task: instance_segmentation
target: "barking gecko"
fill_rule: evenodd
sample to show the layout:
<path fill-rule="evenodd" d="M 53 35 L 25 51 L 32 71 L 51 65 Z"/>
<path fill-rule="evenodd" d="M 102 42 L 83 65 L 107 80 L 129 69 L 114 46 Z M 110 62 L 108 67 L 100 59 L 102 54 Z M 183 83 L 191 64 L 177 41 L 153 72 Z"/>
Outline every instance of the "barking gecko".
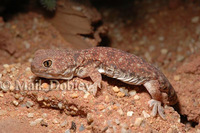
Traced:
<path fill-rule="evenodd" d="M 101 88 L 102 74 L 112 78 L 117 79 L 128 84 L 133 85 L 143 85 L 148 91 L 152 98 L 148 103 L 150 107 L 153 107 L 151 114 L 152 116 L 156 116 L 157 112 L 165 120 L 164 110 L 161 104 L 173 105 L 177 103 L 177 96 L 174 89 L 168 80 L 162 72 L 152 65 L 148 63 L 141 58 L 129 53 L 114 48 L 104 47 L 95 47 L 88 49 L 74 51 L 62 50 L 56 50 L 50 49 L 44 50 L 44 49 L 36 51 L 35 56 L 32 62 L 31 67 L 32 72 L 37 76 L 49 79 L 62 79 L 69 80 L 76 76 L 81 78 L 90 77 L 93 82 L 93 93 L 95 96 L 97 92 L 97 88 Z"/>

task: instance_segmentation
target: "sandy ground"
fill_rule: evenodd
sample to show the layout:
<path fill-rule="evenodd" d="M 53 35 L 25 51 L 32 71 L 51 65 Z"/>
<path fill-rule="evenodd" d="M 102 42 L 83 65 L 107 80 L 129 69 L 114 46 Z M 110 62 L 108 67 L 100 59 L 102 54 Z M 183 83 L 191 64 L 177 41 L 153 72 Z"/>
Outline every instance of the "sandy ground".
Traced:
<path fill-rule="evenodd" d="M 127 4 L 119 3 L 110 8 L 104 5 L 98 6 L 98 10 L 102 14 L 104 25 L 107 25 L 109 31 L 107 44 L 112 47 L 118 48 L 142 57 L 161 69 L 168 78 L 174 87 L 178 96 L 179 102 L 175 107 L 165 106 L 166 121 L 158 116 L 154 118 L 150 116 L 151 110 L 148 106 L 148 102 L 151 98 L 143 86 L 131 86 L 113 79 L 103 76 L 103 88 L 98 91 L 97 98 L 88 92 L 76 90 L 80 82 L 89 85 L 92 83 L 90 79 L 81 79 L 77 77 L 70 81 L 59 80 L 59 83 L 71 85 L 70 90 L 59 90 L 54 86 L 52 90 L 48 90 L 51 80 L 37 78 L 31 71 L 30 66 L 35 50 L 43 48 L 64 49 L 74 49 L 73 45 L 66 42 L 56 29 L 40 14 L 32 12 L 18 14 L 11 21 L 5 22 L 0 18 L 0 77 L 1 81 L 0 98 L 0 133 L 11 133 L 18 132 L 25 133 L 32 132 L 51 133 L 56 132 L 60 133 L 79 132 L 95 132 L 93 133 L 104 132 L 108 133 L 117 132 L 127 133 L 138 132 L 163 132 L 172 133 L 181 132 L 200 133 L 200 127 L 200 57 L 199 53 L 200 43 L 199 37 L 200 33 L 200 8 L 198 4 L 192 1 L 180 4 L 173 8 L 168 3 L 157 1 L 153 3 L 150 1 L 143 2 L 135 1 Z M 20 90 L 16 90 L 16 81 L 23 82 L 30 88 L 32 83 L 41 83 L 41 91 Z M 10 89 L 6 89 L 6 81 L 10 82 Z M 64 89 L 62 85 L 60 89 Z"/>

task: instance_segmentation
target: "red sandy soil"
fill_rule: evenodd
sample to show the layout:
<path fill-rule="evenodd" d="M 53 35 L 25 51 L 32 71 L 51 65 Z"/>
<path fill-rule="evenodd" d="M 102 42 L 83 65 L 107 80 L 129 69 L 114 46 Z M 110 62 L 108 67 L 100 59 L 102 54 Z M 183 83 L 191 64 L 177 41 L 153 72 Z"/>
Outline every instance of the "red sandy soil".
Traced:
<path fill-rule="evenodd" d="M 0 92 L 0 133 L 29 133 L 27 132 L 36 133 L 52 133 L 87 132 L 104 132 L 108 133 L 117 132 L 127 133 L 138 132 L 165 132 L 170 133 L 181 132 L 200 133 L 200 56 L 199 52 L 200 44 L 199 40 L 200 30 L 200 9 L 199 5 L 192 2 L 180 3 L 174 10 L 165 2 L 154 1 L 144 2 L 135 1 L 126 5 L 116 6 L 115 8 L 99 7 L 99 11 L 102 15 L 104 24 L 108 26 L 109 32 L 110 44 L 109 45 L 137 55 L 143 58 L 157 66 L 164 72 L 176 90 L 179 100 L 179 104 L 174 107 L 165 106 L 166 121 L 158 116 L 154 117 L 149 116 L 151 110 L 147 103 L 151 98 L 143 86 L 131 86 L 110 78 L 103 76 L 103 88 L 98 91 L 97 98 L 87 92 L 74 90 L 68 91 L 59 91 L 54 88 L 51 92 L 47 90 L 41 91 L 19 91 L 14 89 L 15 81 L 18 80 L 29 84 L 37 82 L 41 79 L 37 77 L 30 71 L 30 66 L 35 50 L 43 48 L 64 49 L 74 49 L 73 45 L 65 41 L 57 30 L 47 21 L 40 14 L 31 12 L 16 15 L 12 20 L 5 23 L 1 17 L 0 26 L 0 72 L 0 81 L 9 81 L 13 84 L 9 91 L 1 87 Z M 68 82 L 76 88 L 76 83 L 80 83 L 91 84 L 90 79 L 81 79 L 77 77 Z M 46 79 L 42 79 L 42 89 L 48 89 L 50 81 Z M 66 83 L 67 81 L 60 80 L 59 83 Z M 127 96 L 131 92 L 132 96 Z"/>

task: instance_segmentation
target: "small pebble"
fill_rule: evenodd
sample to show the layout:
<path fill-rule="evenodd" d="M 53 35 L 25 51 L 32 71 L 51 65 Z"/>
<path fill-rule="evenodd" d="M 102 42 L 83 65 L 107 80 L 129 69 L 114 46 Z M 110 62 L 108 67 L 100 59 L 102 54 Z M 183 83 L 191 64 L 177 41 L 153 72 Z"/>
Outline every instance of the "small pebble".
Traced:
<path fill-rule="evenodd" d="M 107 102 L 107 104 L 110 100 L 109 96 L 106 95 L 105 98 L 105 102 Z"/>
<path fill-rule="evenodd" d="M 59 123 L 58 119 L 54 118 L 56 119 L 53 119 L 53 124 L 59 124 Z"/>
<path fill-rule="evenodd" d="M 15 96 L 15 100 L 16 98 L 17 100 L 21 97 L 20 96 L 19 94 L 15 94 L 14 98 Z"/>
<path fill-rule="evenodd" d="M 119 119 L 115 119 L 115 122 L 118 126 L 120 123 Z"/>
<path fill-rule="evenodd" d="M 30 124 L 30 126 L 35 126 L 40 123 L 43 119 L 44 118 L 39 118 L 34 121 L 32 121 L 28 124 Z"/>
<path fill-rule="evenodd" d="M 104 108 L 105 110 L 104 104 L 103 106 L 102 104 L 98 106 L 98 107 L 101 112 Z"/>
<path fill-rule="evenodd" d="M 67 133 L 71 133 L 69 129 L 68 129 L 64 132 Z"/>
<path fill-rule="evenodd" d="M 33 118 L 34 117 L 34 113 L 28 113 L 27 116 L 29 118 Z"/>
<path fill-rule="evenodd" d="M 14 99 L 13 104 L 16 106 L 20 105 L 19 104 L 19 102 L 15 100 Z"/>
<path fill-rule="evenodd" d="M 59 125 L 62 127 L 68 126 L 67 125 L 67 121 L 66 120 L 64 121 Z"/>
<path fill-rule="evenodd" d="M 119 97 L 124 97 L 125 95 L 126 94 L 122 92 L 118 92 L 117 95 Z"/>
<path fill-rule="evenodd" d="M 90 113 L 88 113 L 87 116 L 87 122 L 89 125 L 94 121 L 93 117 L 95 117 Z"/>
<path fill-rule="evenodd" d="M 77 98 L 78 96 L 78 94 L 76 93 L 74 93 L 69 96 L 72 98 Z"/>
<path fill-rule="evenodd" d="M 29 49 L 30 47 L 30 43 L 26 41 L 22 42 L 24 43 L 26 49 Z"/>
<path fill-rule="evenodd" d="M 151 18 L 150 20 L 149 18 L 149 22 L 153 24 L 156 22 L 155 19 Z"/>
<path fill-rule="evenodd" d="M 30 66 L 29 68 L 28 66 L 26 69 L 27 72 L 30 72 L 31 70 Z"/>
<path fill-rule="evenodd" d="M 0 92 L 0 97 L 4 97 L 3 93 Z"/>
<path fill-rule="evenodd" d="M 10 67 L 8 64 L 4 64 L 3 67 L 7 69 Z"/>
<path fill-rule="evenodd" d="M 112 88 L 115 93 L 117 93 L 121 90 L 116 86 Z"/>
<path fill-rule="evenodd" d="M 177 60 L 179 62 L 183 61 L 185 58 L 183 55 L 177 55 L 176 61 Z"/>
<path fill-rule="evenodd" d="M 141 98 L 137 95 L 135 95 L 134 98 L 135 100 L 139 100 Z"/>
<path fill-rule="evenodd" d="M 122 109 L 121 108 L 116 111 L 122 116 L 124 115 L 124 113 Z"/>
<path fill-rule="evenodd" d="M 127 116 L 132 116 L 134 112 L 132 111 L 128 111 L 127 114 Z"/>
<path fill-rule="evenodd" d="M 160 41 L 164 41 L 165 38 L 162 36 L 161 36 L 157 39 Z"/>
<path fill-rule="evenodd" d="M 179 76 L 181 75 L 175 75 L 174 78 L 175 81 L 179 81 L 181 77 Z"/>
<path fill-rule="evenodd" d="M 139 127 L 143 121 L 145 119 L 141 117 L 139 117 L 135 119 L 134 126 L 135 126 Z"/>
<path fill-rule="evenodd" d="M 58 104 L 59 109 L 63 109 L 63 105 L 60 101 Z"/>
<path fill-rule="evenodd" d="M 168 53 L 168 49 L 161 49 L 161 54 L 165 54 L 164 55 Z"/>
<path fill-rule="evenodd" d="M 120 126 L 125 129 L 128 129 L 129 126 L 125 123 L 121 123 Z"/>
<path fill-rule="evenodd" d="M 15 89 L 15 88 L 12 84 L 9 89 L 11 90 L 9 91 L 14 91 Z"/>
<path fill-rule="evenodd" d="M 142 113 L 144 117 L 145 118 L 149 118 L 150 116 L 148 113 L 143 110 Z"/>
<path fill-rule="evenodd" d="M 72 10 L 73 9 L 77 11 L 82 11 L 83 10 L 82 7 L 78 6 L 72 6 Z"/>
<path fill-rule="evenodd" d="M 191 21 L 193 23 L 198 23 L 199 21 L 199 16 L 196 16 L 192 18 Z"/>
<path fill-rule="evenodd" d="M 79 126 L 79 131 L 81 131 L 85 130 L 85 128 L 83 124 L 81 124 L 80 128 Z"/>
<path fill-rule="evenodd" d="M 136 94 L 136 90 L 132 90 L 130 91 L 129 92 L 130 97 L 131 96 L 135 96 Z"/>
<path fill-rule="evenodd" d="M 38 103 L 39 102 L 44 100 L 43 96 L 38 96 L 37 99 Z"/>
<path fill-rule="evenodd" d="M 48 127 L 48 123 L 43 120 L 40 122 L 41 126 L 43 126 Z"/>
<path fill-rule="evenodd" d="M 152 52 L 155 50 L 155 46 L 153 45 L 152 44 L 149 48 L 149 51 Z"/>
<path fill-rule="evenodd" d="M 35 104 L 31 101 L 27 101 L 26 103 L 26 107 L 30 108 L 31 107 Z"/>
<path fill-rule="evenodd" d="M 91 94 L 88 92 L 86 92 L 83 97 L 83 98 L 87 99 L 85 98 L 89 98 L 87 97 Z"/>
<path fill-rule="evenodd" d="M 43 118 L 47 118 L 45 117 L 49 116 L 45 113 L 43 113 L 42 116 Z"/>

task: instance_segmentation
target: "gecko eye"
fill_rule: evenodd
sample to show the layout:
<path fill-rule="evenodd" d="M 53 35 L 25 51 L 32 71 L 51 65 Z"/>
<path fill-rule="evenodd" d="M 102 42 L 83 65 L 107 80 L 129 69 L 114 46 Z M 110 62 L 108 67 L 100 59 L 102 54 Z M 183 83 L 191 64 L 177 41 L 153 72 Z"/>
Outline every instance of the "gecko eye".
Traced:
<path fill-rule="evenodd" d="M 46 67 L 50 67 L 52 65 L 52 61 L 51 60 L 47 60 L 43 62 L 43 65 Z"/>

